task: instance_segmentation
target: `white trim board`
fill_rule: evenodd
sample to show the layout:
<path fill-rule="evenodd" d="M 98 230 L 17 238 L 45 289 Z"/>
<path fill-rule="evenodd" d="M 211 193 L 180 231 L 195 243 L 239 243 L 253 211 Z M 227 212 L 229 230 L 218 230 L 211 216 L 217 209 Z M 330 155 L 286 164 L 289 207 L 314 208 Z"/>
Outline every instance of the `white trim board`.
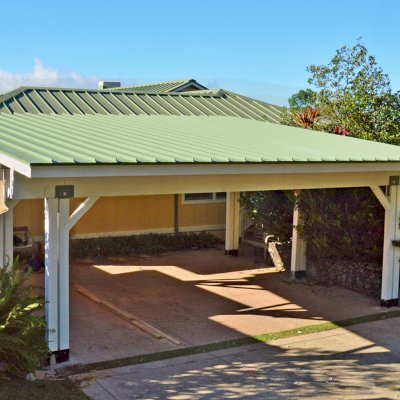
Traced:
<path fill-rule="evenodd" d="M 18 160 L 4 154 L 0 153 L 0 164 L 17 172 L 27 177 L 31 177 L 31 167 L 30 165 Z"/>
<path fill-rule="evenodd" d="M 32 166 L 31 178 L 40 178 L 94 177 L 109 176 L 152 176 L 185 175 L 246 174 L 287 174 L 349 172 L 383 172 L 390 171 L 400 173 L 400 162 L 342 162 L 320 163 L 316 162 L 302 163 L 293 163 L 247 164 L 198 164 L 166 165 L 82 165 L 65 166 L 61 165 L 37 166 Z"/>

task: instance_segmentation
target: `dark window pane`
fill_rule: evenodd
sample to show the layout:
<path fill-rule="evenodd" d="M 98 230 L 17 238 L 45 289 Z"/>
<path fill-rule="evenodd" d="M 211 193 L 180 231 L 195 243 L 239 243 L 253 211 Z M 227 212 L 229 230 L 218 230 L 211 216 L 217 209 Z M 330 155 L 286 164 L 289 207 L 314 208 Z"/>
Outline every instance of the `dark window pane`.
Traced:
<path fill-rule="evenodd" d="M 213 198 L 213 194 L 211 193 L 191 193 L 189 194 L 185 194 L 185 201 L 189 201 L 204 200 L 212 200 Z"/>
<path fill-rule="evenodd" d="M 226 199 L 226 192 L 217 192 L 216 195 L 216 199 Z"/>

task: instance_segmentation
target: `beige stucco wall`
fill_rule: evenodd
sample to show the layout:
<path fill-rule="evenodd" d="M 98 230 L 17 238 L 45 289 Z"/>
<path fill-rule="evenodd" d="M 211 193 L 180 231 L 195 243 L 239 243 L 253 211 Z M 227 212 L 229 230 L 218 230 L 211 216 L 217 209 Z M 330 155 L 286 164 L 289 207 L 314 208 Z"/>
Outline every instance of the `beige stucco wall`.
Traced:
<path fill-rule="evenodd" d="M 87 237 L 120 234 L 142 233 L 153 231 L 165 232 L 173 230 L 174 224 L 174 195 L 158 195 L 156 196 L 128 196 L 100 198 L 93 206 L 79 221 L 71 231 L 71 237 Z M 182 196 L 179 196 L 179 226 L 184 230 L 195 230 L 197 226 L 201 229 L 218 229 L 225 224 L 225 203 L 182 204 Z M 14 211 L 14 226 L 28 226 L 35 239 L 42 240 L 44 233 L 44 217 L 43 200 L 20 200 Z M 81 203 L 84 199 L 71 199 L 71 212 Z"/>

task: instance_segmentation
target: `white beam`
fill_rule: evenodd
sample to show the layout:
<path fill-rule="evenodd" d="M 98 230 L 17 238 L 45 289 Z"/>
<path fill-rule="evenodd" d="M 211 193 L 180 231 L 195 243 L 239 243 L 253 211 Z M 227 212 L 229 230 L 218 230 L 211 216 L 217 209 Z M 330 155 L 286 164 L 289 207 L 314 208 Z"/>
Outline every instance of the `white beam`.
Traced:
<path fill-rule="evenodd" d="M 302 221 L 301 214 L 299 208 L 295 206 L 293 214 L 293 223 L 292 238 L 291 261 L 291 274 L 293 278 L 300 278 L 305 276 L 306 272 L 306 245 L 305 241 L 301 238 L 299 234 L 298 227 L 302 225 Z"/>
<path fill-rule="evenodd" d="M 83 215 L 95 204 L 99 197 L 88 197 L 84 202 L 79 205 L 69 218 L 68 225 L 68 230 L 71 230 Z"/>
<path fill-rule="evenodd" d="M 355 187 L 385 186 L 393 172 L 355 173 L 285 174 L 211 175 L 153 176 L 72 178 L 65 179 L 49 178 L 28 179 L 18 174 L 15 178 L 14 199 L 28 199 L 48 197 L 54 197 L 54 185 L 74 185 L 74 197 L 132 196 L 137 195 L 152 195 L 182 193 L 211 192 L 229 192 L 275 190 L 315 189 L 320 188 Z"/>
<path fill-rule="evenodd" d="M 58 199 L 54 199 L 46 198 L 44 206 L 45 218 L 45 298 L 46 302 L 45 307 L 45 316 L 47 324 L 47 331 L 46 338 L 50 351 L 59 351 L 59 306 L 58 301 L 59 297 L 58 284 L 59 286 L 58 267 L 58 243 L 59 239 L 58 230 Z"/>
<path fill-rule="evenodd" d="M 240 197 L 240 192 L 228 192 L 226 199 L 226 221 L 225 244 L 225 254 L 237 255 L 239 248 L 240 222 L 240 205 L 239 201 Z"/>
<path fill-rule="evenodd" d="M 390 205 L 389 209 L 385 209 L 385 218 L 384 237 L 383 252 L 382 275 L 382 280 L 381 301 L 383 306 L 390 306 L 398 304 L 399 286 L 399 260 L 400 252 L 398 247 L 393 246 L 393 240 L 400 240 L 399 216 L 400 208 L 400 186 L 390 186 L 390 192 L 389 197 Z"/>
<path fill-rule="evenodd" d="M 384 208 L 385 210 L 389 210 L 390 208 L 390 203 L 389 199 L 379 186 L 370 186 L 371 190 L 372 190 L 376 197 Z"/>

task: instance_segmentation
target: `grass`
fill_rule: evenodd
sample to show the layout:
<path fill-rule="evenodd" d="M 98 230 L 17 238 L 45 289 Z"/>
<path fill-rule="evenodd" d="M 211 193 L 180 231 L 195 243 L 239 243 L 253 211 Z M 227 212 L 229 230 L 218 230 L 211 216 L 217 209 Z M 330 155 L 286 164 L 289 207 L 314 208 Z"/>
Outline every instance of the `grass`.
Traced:
<path fill-rule="evenodd" d="M 92 370 L 101 370 L 114 368 L 157 361 L 179 357 L 209 352 L 258 343 L 266 343 L 275 340 L 287 338 L 332 330 L 374 321 L 400 317 L 400 310 L 394 310 L 338 321 L 305 326 L 294 329 L 260 335 L 251 337 L 247 337 L 203 345 L 189 347 L 173 350 L 129 357 L 120 359 L 80 365 L 69 366 L 60 371 L 60 374 L 64 376 L 81 373 L 86 373 Z"/>
<path fill-rule="evenodd" d="M 0 400 L 61 400 L 88 400 L 89 398 L 73 383 L 68 379 L 57 381 L 42 380 L 42 381 L 29 382 L 21 379 L 10 380 L 2 379 L 0 378 Z"/>

